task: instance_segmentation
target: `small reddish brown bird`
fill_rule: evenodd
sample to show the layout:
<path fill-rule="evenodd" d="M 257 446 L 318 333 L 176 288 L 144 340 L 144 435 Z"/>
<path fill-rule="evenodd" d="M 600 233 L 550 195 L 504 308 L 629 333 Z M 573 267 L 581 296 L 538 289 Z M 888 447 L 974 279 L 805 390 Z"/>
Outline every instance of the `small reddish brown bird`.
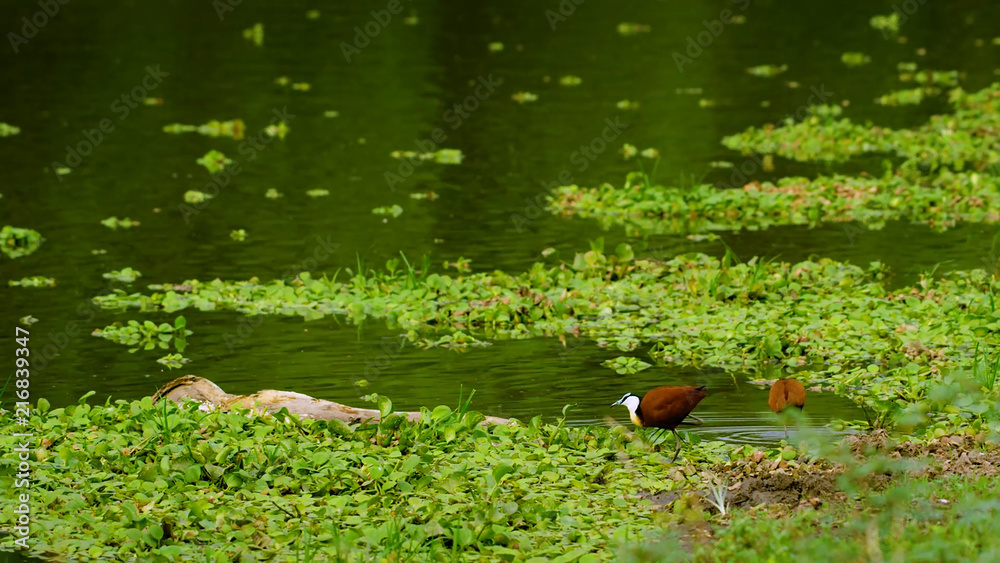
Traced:
<path fill-rule="evenodd" d="M 632 422 L 640 427 L 670 430 L 674 434 L 676 443 L 675 454 L 671 462 L 676 461 L 681 447 L 681 440 L 675 429 L 691 413 L 701 400 L 706 397 L 705 386 L 696 387 L 692 386 L 665 386 L 652 389 L 641 398 L 631 393 L 627 393 L 611 406 L 624 405 L 629 409 Z"/>
<path fill-rule="evenodd" d="M 768 403 L 771 410 L 775 413 L 779 415 L 789 406 L 797 407 L 801 411 L 804 406 L 806 398 L 806 392 L 804 387 L 799 381 L 792 379 L 780 379 L 773 384 L 770 390 L 769 399 Z M 783 416 L 782 419 L 786 438 L 788 437 L 787 426 L 787 421 Z"/>

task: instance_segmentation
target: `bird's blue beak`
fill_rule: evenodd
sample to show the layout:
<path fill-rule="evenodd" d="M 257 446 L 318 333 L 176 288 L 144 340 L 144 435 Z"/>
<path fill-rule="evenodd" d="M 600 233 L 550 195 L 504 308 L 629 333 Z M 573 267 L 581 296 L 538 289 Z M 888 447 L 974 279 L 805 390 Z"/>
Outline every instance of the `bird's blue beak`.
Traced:
<path fill-rule="evenodd" d="M 617 406 L 622 404 L 622 400 L 621 399 L 610 405 L 613 406 Z"/>

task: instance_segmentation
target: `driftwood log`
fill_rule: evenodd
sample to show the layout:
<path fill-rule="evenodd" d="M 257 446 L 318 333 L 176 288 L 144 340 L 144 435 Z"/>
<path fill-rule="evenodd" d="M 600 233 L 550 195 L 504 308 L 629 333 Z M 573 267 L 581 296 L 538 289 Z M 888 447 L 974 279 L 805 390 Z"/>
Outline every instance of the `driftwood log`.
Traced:
<path fill-rule="evenodd" d="M 339 420 L 350 424 L 354 424 L 369 420 L 379 420 L 381 416 L 378 410 L 356 408 L 333 402 L 315 398 L 300 393 L 267 389 L 247 396 L 228 394 L 212 381 L 197 376 L 187 375 L 174 380 L 161 387 L 153 396 L 154 403 L 165 397 L 179 404 L 186 399 L 223 409 L 237 407 L 246 409 L 263 410 L 269 413 L 275 413 L 284 407 L 290 413 L 306 418 L 326 420 Z M 482 424 L 511 424 L 511 419 L 487 416 Z M 420 421 L 421 412 L 396 412 L 412 421 Z"/>

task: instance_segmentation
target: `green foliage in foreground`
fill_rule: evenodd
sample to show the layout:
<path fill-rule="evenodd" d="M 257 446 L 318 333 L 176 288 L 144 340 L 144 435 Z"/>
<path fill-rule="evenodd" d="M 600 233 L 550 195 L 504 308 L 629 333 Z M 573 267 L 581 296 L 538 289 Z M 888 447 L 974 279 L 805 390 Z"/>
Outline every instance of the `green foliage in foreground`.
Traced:
<path fill-rule="evenodd" d="M 619 541 L 646 536 L 659 527 L 649 501 L 638 500 L 640 491 L 659 492 L 684 485 L 695 470 L 672 464 L 640 442 L 624 441 L 621 428 L 570 428 L 533 421 L 521 426 L 481 426 L 482 414 L 442 406 L 424 413 L 418 424 L 392 413 L 377 424 L 348 427 L 340 422 L 248 417 L 246 413 L 202 412 L 192 404 L 181 408 L 168 401 L 154 405 L 147 399 L 96 406 L 83 404 L 52 410 L 42 400 L 28 427 L 16 426 L 10 416 L 0 425 L 0 447 L 9 452 L 16 446 L 15 432 L 33 432 L 29 493 L 33 509 L 31 535 L 35 550 L 53 552 L 72 558 L 163 560 L 182 558 L 202 561 L 277 560 L 370 561 L 386 556 L 398 561 L 465 560 L 507 561 L 542 557 L 554 561 L 595 561 L 609 558 Z M 723 444 L 715 442 L 685 447 L 685 458 L 711 463 L 722 461 Z M 22 493 L 13 486 L 15 456 L 0 457 L 0 489 Z M 13 514 L 5 508 L 0 525 L 10 530 Z M 0 549 L 12 549 L 12 537 L 0 538 Z M 392 404 L 383 398 L 379 407 L 388 414 Z"/>
<path fill-rule="evenodd" d="M 951 475 L 940 479 L 914 478 L 904 479 L 883 492 L 865 494 L 857 503 L 838 503 L 825 510 L 808 509 L 787 514 L 776 513 L 766 508 L 734 512 L 731 521 L 712 527 L 713 537 L 703 543 L 688 542 L 686 550 L 675 535 L 631 549 L 623 561 L 743 561 L 748 562 L 809 561 L 813 562 L 888 561 L 922 562 L 969 561 L 990 562 L 1000 560 L 1000 482 L 995 476 L 965 476 Z"/>

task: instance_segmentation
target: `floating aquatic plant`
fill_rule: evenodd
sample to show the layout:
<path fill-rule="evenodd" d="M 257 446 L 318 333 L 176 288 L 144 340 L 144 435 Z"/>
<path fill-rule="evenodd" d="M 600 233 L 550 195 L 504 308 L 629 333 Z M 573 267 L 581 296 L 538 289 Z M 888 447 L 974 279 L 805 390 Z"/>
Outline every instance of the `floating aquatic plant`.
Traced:
<path fill-rule="evenodd" d="M 172 353 L 174 354 L 169 354 L 158 359 L 156 361 L 169 369 L 180 369 L 186 364 L 191 363 L 190 359 L 184 357 L 179 353 Z"/>
<path fill-rule="evenodd" d="M 265 196 L 266 198 L 274 200 L 285 196 L 275 188 L 270 188 L 266 191 Z"/>
<path fill-rule="evenodd" d="M 108 218 L 107 218 L 100 221 L 101 224 L 113 230 L 116 230 L 120 228 L 125 229 L 129 229 L 140 225 L 141 224 L 138 220 L 133 220 L 127 217 L 122 219 L 113 216 Z"/>
<path fill-rule="evenodd" d="M 899 31 L 901 22 L 899 12 L 895 12 L 889 15 L 877 15 L 872 17 L 869 22 L 870 26 L 874 29 L 883 32 L 883 35 L 891 35 L 895 36 Z"/>
<path fill-rule="evenodd" d="M 264 25 L 261 23 L 256 23 L 250 28 L 244 29 L 242 33 L 244 38 L 254 43 L 258 47 L 262 47 L 264 40 Z"/>
<path fill-rule="evenodd" d="M 372 209 L 372 213 L 376 215 L 389 216 L 394 217 L 399 217 L 403 212 L 403 208 L 400 206 L 395 204 L 391 206 L 383 206 Z"/>
<path fill-rule="evenodd" d="M 761 65 L 747 68 L 746 71 L 753 76 L 764 77 L 774 77 L 788 70 L 788 66 L 784 64 L 781 65 Z"/>
<path fill-rule="evenodd" d="M 577 86 L 581 84 L 582 80 L 579 76 L 567 75 L 559 78 L 559 84 L 563 86 Z"/>
<path fill-rule="evenodd" d="M 29 255 L 37 250 L 40 246 L 44 239 L 38 231 L 6 225 L 0 229 L 0 251 L 9 258 L 13 259 Z"/>
<path fill-rule="evenodd" d="M 148 320 L 141 322 L 132 319 L 123 325 L 117 322 L 102 329 L 96 329 L 91 335 L 103 338 L 130 347 L 129 353 L 133 353 L 139 350 L 168 349 L 172 344 L 178 353 L 183 353 L 186 347 L 186 337 L 194 333 L 186 328 L 186 319 L 182 316 L 178 316 L 175 320 L 173 325 L 162 323 L 158 325 Z"/>
<path fill-rule="evenodd" d="M 621 356 L 611 360 L 602 361 L 602 366 L 610 368 L 620 375 L 631 375 L 652 367 L 652 365 L 637 358 L 629 356 Z"/>
<path fill-rule="evenodd" d="M 329 190 L 320 188 L 312 189 L 306 191 L 306 195 L 313 198 L 324 197 L 329 196 L 330 193 Z"/>
<path fill-rule="evenodd" d="M 177 134 L 190 132 L 194 132 L 205 136 L 214 137 L 230 137 L 236 140 L 241 140 L 244 136 L 246 128 L 244 122 L 240 119 L 225 121 L 211 120 L 204 124 L 196 126 L 177 123 L 167 125 L 163 127 L 163 131 L 167 133 Z"/>
<path fill-rule="evenodd" d="M 649 33 L 651 29 L 650 25 L 625 22 L 617 24 L 616 31 L 623 36 L 631 36 L 643 33 Z"/>
<path fill-rule="evenodd" d="M 221 152 L 213 149 L 197 160 L 197 164 L 204 166 L 210 173 L 216 173 L 224 169 L 228 165 L 233 164 L 232 160 L 228 158 Z"/>
<path fill-rule="evenodd" d="M 184 193 L 183 198 L 185 202 L 191 204 L 195 204 L 202 203 L 214 197 L 213 195 L 203 192 L 196 190 L 190 190 Z"/>
<path fill-rule="evenodd" d="M 538 100 L 538 95 L 528 92 L 523 92 L 518 92 L 512 95 L 511 99 L 518 103 L 522 104 L 527 103 L 534 102 Z"/>
<path fill-rule="evenodd" d="M 849 67 L 856 67 L 865 65 L 871 63 L 871 58 L 863 53 L 853 52 L 845 52 L 841 58 L 842 62 Z"/>
<path fill-rule="evenodd" d="M 103 278 L 126 283 L 131 283 L 143 275 L 140 272 L 130 267 L 126 267 L 121 270 L 114 271 L 102 274 Z"/>
<path fill-rule="evenodd" d="M 20 128 L 6 123 L 0 122 L 0 137 L 6 137 L 16 135 L 20 133 Z"/>
<path fill-rule="evenodd" d="M 20 280 L 9 280 L 7 285 L 14 287 L 29 287 L 33 288 L 54 287 L 57 281 L 53 278 L 44 276 L 32 276 L 24 278 Z"/>
<path fill-rule="evenodd" d="M 240 242 L 244 242 L 247 237 L 247 232 L 243 229 L 238 229 L 230 232 L 230 238 L 235 241 Z"/>

